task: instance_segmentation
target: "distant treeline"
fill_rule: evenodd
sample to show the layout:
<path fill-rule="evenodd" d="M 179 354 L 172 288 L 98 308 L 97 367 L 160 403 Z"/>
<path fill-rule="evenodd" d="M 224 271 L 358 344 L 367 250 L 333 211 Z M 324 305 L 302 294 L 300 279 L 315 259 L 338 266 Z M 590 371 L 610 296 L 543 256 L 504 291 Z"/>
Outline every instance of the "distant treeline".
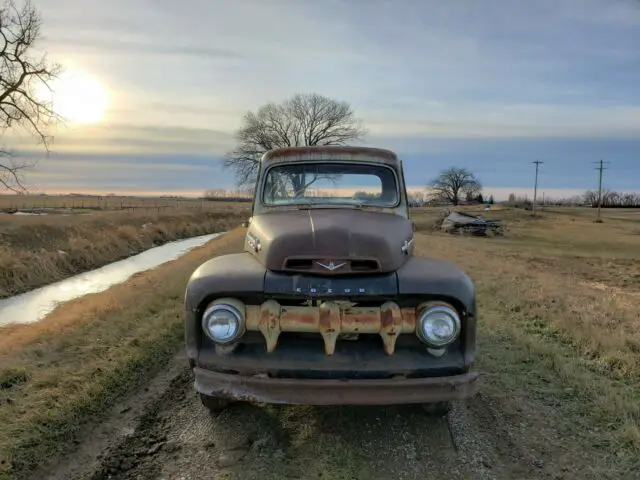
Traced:
<path fill-rule="evenodd" d="M 235 202 L 252 202 L 253 198 L 243 197 L 230 197 L 216 196 L 214 197 L 204 197 L 202 198 L 206 201 L 214 201 Z"/>
<path fill-rule="evenodd" d="M 565 206 L 582 206 L 596 208 L 598 205 L 598 191 L 587 190 L 583 195 L 559 199 L 539 196 L 536 201 L 536 205 Z M 628 192 L 618 192 L 610 190 L 602 190 L 601 208 L 640 208 L 640 194 Z M 528 209 L 532 207 L 532 200 L 528 197 L 517 196 L 511 193 L 506 203 L 515 207 Z"/>
<path fill-rule="evenodd" d="M 229 190 L 223 189 L 210 189 L 205 191 L 202 198 L 207 201 L 243 202 L 251 202 L 253 199 L 253 188 L 246 188 L 242 189 L 238 188 L 238 189 Z"/>
<path fill-rule="evenodd" d="M 536 205 L 561 206 L 571 206 L 598 207 L 598 191 L 587 190 L 584 194 L 565 198 L 555 198 L 538 194 Z M 602 208 L 640 208 L 640 194 L 631 192 L 618 192 L 610 190 L 602 190 Z M 229 190 L 217 189 L 204 192 L 202 199 L 208 201 L 243 202 L 253 202 L 252 189 L 236 190 Z M 532 209 L 533 200 L 528 196 L 517 196 L 512 192 L 506 201 L 498 202 L 519 208 Z M 422 199 L 418 200 L 419 195 L 410 195 L 409 203 L 413 206 L 423 206 L 430 203 Z M 494 203 L 492 195 L 485 199 L 479 195 L 474 198 L 468 198 L 466 203 L 482 203 L 486 200 L 490 203 Z M 370 195 L 366 192 L 362 191 L 356 193 L 356 197 L 363 198 Z"/>
<path fill-rule="evenodd" d="M 604 208 L 636 208 L 640 207 L 640 194 L 634 193 L 627 193 L 607 190 L 602 192 L 601 206 Z M 588 191 L 583 195 L 585 203 L 593 207 L 597 207 L 598 203 L 598 191 Z"/>

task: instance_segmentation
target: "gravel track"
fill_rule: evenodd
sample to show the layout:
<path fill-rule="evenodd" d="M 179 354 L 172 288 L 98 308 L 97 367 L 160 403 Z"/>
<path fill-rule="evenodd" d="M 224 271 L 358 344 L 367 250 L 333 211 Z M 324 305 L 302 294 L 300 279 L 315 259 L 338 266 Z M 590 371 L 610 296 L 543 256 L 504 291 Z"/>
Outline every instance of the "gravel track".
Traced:
<path fill-rule="evenodd" d="M 465 479 L 538 478 L 535 465 L 521 465 L 517 457 L 505 463 L 499 454 L 501 437 L 478 411 L 483 411 L 482 396 L 476 396 L 474 404 L 457 403 L 447 417 L 433 417 L 418 406 L 366 407 L 334 407 L 280 406 L 237 403 L 213 416 L 201 405 L 192 385 L 193 378 L 181 353 L 175 357 L 167 369 L 149 385 L 113 410 L 111 417 L 101 425 L 87 430 L 75 453 L 59 464 L 55 470 L 39 477 L 50 480 L 73 479 L 107 480 L 178 479 L 186 480 L 208 478 L 235 480 L 271 479 L 392 479 L 457 478 Z"/>

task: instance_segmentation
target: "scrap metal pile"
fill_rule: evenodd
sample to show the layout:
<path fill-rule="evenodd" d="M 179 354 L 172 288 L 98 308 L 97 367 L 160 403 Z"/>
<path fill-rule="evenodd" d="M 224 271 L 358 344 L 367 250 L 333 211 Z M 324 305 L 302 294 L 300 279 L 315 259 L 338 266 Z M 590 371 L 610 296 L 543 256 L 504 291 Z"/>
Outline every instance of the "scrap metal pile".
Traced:
<path fill-rule="evenodd" d="M 441 230 L 450 233 L 468 234 L 477 236 L 504 235 L 504 229 L 502 225 L 497 221 L 481 218 L 483 217 L 468 214 L 461 212 L 454 211 L 447 214 L 442 221 L 441 226 Z"/>

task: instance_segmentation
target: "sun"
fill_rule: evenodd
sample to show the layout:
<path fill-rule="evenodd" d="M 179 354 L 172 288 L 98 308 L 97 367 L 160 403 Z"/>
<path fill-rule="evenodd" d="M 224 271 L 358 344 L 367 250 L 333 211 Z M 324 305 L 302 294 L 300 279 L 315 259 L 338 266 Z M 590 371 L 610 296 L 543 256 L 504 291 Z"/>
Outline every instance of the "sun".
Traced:
<path fill-rule="evenodd" d="M 106 89 L 94 76 L 78 71 L 71 71 L 62 73 L 59 78 L 52 82 L 50 94 L 52 109 L 66 121 L 78 124 L 89 124 L 96 123 L 103 119 L 108 103 L 108 95 Z"/>

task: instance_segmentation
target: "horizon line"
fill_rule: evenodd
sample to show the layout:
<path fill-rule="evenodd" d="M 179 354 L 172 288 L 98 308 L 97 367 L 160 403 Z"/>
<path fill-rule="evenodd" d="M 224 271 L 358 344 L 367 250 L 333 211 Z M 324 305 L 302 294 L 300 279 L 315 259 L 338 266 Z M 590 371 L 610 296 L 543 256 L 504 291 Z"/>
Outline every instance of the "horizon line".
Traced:
<path fill-rule="evenodd" d="M 218 192 L 223 196 L 234 197 L 245 196 L 252 197 L 248 193 L 246 188 L 214 188 L 201 190 L 169 190 L 165 191 L 157 190 L 128 190 L 98 189 L 84 190 L 60 189 L 36 190 L 21 192 L 8 192 L 0 193 L 0 197 L 54 196 L 73 196 L 126 197 L 157 198 L 163 197 L 180 198 L 204 198 L 207 191 Z M 550 199 L 566 199 L 578 196 L 583 196 L 586 192 L 598 190 L 593 188 L 549 188 L 545 189 L 538 187 L 538 197 L 544 196 Z M 512 193 L 519 197 L 533 195 L 533 187 L 482 187 L 480 194 L 487 195 L 493 195 L 495 199 L 506 198 Z M 429 190 L 425 187 L 406 186 L 407 194 L 418 194 L 427 195 Z M 619 193 L 640 194 L 640 190 L 613 190 L 604 188 L 603 191 L 613 191 Z M 345 188 L 354 192 L 363 189 L 358 187 Z"/>

